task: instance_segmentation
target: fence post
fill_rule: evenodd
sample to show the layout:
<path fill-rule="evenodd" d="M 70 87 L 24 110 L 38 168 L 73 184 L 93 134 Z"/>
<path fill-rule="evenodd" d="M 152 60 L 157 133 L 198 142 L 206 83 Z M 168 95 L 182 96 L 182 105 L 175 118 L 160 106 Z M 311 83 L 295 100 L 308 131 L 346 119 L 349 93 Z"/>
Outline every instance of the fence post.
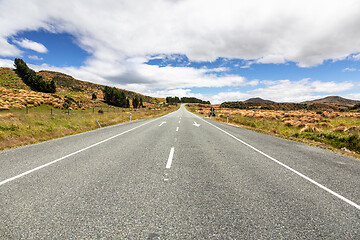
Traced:
<path fill-rule="evenodd" d="M 130 123 L 132 119 L 132 113 L 130 113 Z"/>
<path fill-rule="evenodd" d="M 51 115 L 53 115 L 53 109 L 51 109 Z"/>
<path fill-rule="evenodd" d="M 227 123 L 228 125 L 229 117 L 229 113 L 227 116 Z"/>
<path fill-rule="evenodd" d="M 70 109 L 68 109 L 68 116 L 70 113 Z"/>
<path fill-rule="evenodd" d="M 93 106 L 93 112 L 94 114 L 94 109 L 95 109 Z"/>
<path fill-rule="evenodd" d="M 26 114 L 30 113 L 29 112 L 28 106 L 26 106 Z"/>

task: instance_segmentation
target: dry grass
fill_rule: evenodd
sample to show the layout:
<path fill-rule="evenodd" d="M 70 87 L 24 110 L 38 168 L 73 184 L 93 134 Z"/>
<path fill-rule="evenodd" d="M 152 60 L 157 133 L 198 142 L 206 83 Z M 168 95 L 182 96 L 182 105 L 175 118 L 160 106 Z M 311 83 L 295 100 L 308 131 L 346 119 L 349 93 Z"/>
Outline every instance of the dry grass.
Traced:
<path fill-rule="evenodd" d="M 287 138 L 321 143 L 340 149 L 349 149 L 354 152 L 360 153 L 360 112 L 354 112 L 312 111 L 301 110 L 297 111 L 266 110 L 254 109 L 249 110 L 229 108 L 221 108 L 215 104 L 215 109 L 216 117 L 212 119 L 218 121 L 225 122 L 228 115 L 230 123 L 251 129 Z M 210 106 L 195 104 L 189 104 L 188 109 L 193 112 L 208 117 Z"/>
<path fill-rule="evenodd" d="M 53 115 L 51 115 L 51 107 L 43 105 L 30 109 L 27 115 L 25 109 L 14 109 L 0 112 L 0 150 L 34 143 L 91 130 L 98 128 L 96 120 L 98 120 L 102 127 L 129 121 L 131 111 L 133 120 L 145 119 L 160 116 L 175 110 L 178 106 L 165 106 L 157 108 L 128 109 L 109 107 L 104 108 L 96 107 L 94 114 L 92 108 L 84 110 L 79 109 L 70 111 L 70 115 L 66 110 L 53 109 Z M 101 108 L 104 114 L 97 113 Z"/>

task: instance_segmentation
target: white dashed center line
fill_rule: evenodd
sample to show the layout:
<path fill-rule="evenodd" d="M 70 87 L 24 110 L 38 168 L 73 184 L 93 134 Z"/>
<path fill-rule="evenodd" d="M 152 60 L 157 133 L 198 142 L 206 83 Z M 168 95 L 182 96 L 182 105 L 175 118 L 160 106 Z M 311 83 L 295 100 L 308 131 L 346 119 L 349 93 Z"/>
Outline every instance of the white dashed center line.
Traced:
<path fill-rule="evenodd" d="M 174 147 L 172 147 L 170 151 L 170 152 L 166 166 L 166 167 L 168 170 L 171 166 L 174 153 Z"/>

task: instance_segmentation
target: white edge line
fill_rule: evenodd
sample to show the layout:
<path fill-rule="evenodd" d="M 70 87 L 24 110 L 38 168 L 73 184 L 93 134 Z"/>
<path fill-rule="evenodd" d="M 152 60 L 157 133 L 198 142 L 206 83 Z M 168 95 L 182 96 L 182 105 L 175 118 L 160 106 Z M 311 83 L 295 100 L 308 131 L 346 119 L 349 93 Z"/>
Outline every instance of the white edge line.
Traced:
<path fill-rule="evenodd" d="M 287 169 L 310 182 L 329 193 L 333 195 L 347 203 L 360 210 L 360 205 L 359 205 L 352 201 L 348 199 L 328 188 L 312 179 L 292 168 L 279 161 L 263 152 L 247 143 L 229 133 L 222 129 L 207 121 L 196 115 L 192 113 L 194 115 L 203 121 L 223 132 L 228 135 L 257 152 Z"/>
<path fill-rule="evenodd" d="M 15 176 L 7 179 L 0 182 L 0 186 L 7 183 L 29 174 L 36 171 L 51 165 L 55 163 L 65 159 L 69 157 L 89 149 L 117 137 L 134 130 L 148 124 L 157 120 L 164 117 L 174 113 L 174 112 L 168 114 L 152 120 L 133 128 L 123 132 L 115 135 L 106 139 L 96 143 L 84 148 L 74 152 L 62 157 L 42 165 L 22 173 Z"/>
<path fill-rule="evenodd" d="M 172 147 L 170 151 L 170 152 L 166 166 L 166 167 L 168 170 L 171 166 L 174 153 L 174 147 Z"/>

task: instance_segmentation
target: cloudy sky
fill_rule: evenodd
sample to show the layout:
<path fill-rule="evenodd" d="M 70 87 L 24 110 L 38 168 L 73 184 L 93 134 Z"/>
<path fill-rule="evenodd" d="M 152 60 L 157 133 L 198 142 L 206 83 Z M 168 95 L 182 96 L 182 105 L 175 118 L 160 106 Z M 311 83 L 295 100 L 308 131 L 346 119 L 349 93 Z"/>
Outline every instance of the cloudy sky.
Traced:
<path fill-rule="evenodd" d="M 212 0 L 60 0 L 0 0 L 0 66 L 12 68 L 14 58 L 20 57 L 36 70 L 51 70 L 63 72 L 79 79 L 122 88 L 153 96 L 194 96 L 216 103 L 233 100 L 245 100 L 251 97 L 260 97 L 280 102 L 291 101 L 299 102 L 331 95 L 337 95 L 360 100 L 360 0 L 354 0 Z"/>

